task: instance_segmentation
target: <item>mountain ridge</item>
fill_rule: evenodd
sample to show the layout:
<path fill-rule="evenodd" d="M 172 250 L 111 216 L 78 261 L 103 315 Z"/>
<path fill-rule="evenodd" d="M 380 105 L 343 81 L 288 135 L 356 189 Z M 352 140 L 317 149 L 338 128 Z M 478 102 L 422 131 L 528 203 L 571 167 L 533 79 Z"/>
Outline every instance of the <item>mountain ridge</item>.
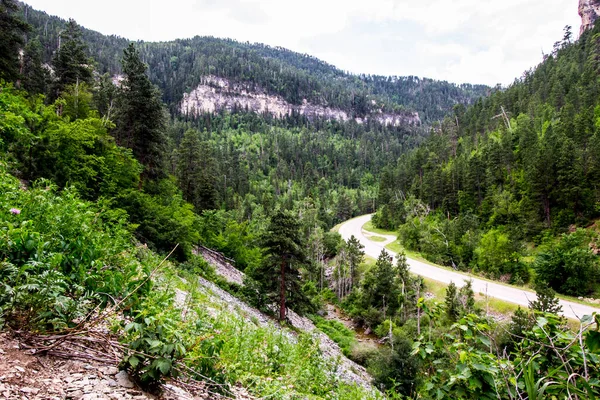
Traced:
<path fill-rule="evenodd" d="M 352 118 L 364 118 L 368 115 L 380 112 L 402 116 L 405 111 L 418 112 L 420 121 L 427 123 L 439 120 L 457 104 L 470 105 L 477 99 L 490 93 L 492 89 L 484 85 L 456 84 L 425 78 L 349 74 L 326 62 L 306 54 L 302 54 L 279 47 L 239 42 L 235 40 L 196 36 L 192 38 L 163 42 L 136 42 L 143 59 L 148 64 L 150 78 L 163 92 L 163 100 L 174 114 L 178 113 L 184 94 L 193 92 L 205 76 L 214 76 L 251 87 L 258 86 L 272 95 L 279 96 L 292 105 L 299 106 L 306 102 L 318 106 L 330 107 L 344 111 Z M 84 28 L 83 37 L 89 47 L 89 53 L 97 61 L 99 73 L 119 74 L 122 51 L 130 41 L 115 35 L 106 35 Z M 58 36 L 66 21 L 34 9 L 25 3 L 22 13 L 25 20 L 35 28 L 27 40 L 37 36 L 42 44 L 44 61 L 49 61 L 58 47 Z"/>

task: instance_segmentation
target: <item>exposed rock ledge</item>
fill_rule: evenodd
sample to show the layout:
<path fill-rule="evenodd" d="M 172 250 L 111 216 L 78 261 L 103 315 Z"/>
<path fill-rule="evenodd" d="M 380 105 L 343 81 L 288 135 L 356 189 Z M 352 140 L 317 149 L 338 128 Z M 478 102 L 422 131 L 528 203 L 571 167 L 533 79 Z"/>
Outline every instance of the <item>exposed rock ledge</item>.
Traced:
<path fill-rule="evenodd" d="M 600 0 L 580 0 L 578 12 L 582 19 L 582 24 L 580 30 L 580 35 L 587 30 L 593 28 L 595 22 L 600 15 Z"/>
<path fill-rule="evenodd" d="M 270 114 L 276 118 L 281 118 L 297 113 L 308 118 L 324 118 L 329 120 L 348 121 L 352 118 L 347 112 L 339 109 L 308 103 L 305 98 L 302 105 L 293 105 L 279 96 L 269 94 L 263 89 L 256 87 L 252 88 L 247 85 L 233 83 L 226 79 L 214 76 L 204 76 L 200 85 L 189 93 L 185 93 L 180 108 L 181 114 L 194 115 L 223 111 L 248 110 L 260 114 Z M 376 120 L 381 124 L 395 126 L 406 125 L 419 126 L 421 121 L 417 112 L 411 112 L 387 113 L 380 111 L 367 117 Z M 356 118 L 357 123 L 364 123 L 366 119 Z"/>

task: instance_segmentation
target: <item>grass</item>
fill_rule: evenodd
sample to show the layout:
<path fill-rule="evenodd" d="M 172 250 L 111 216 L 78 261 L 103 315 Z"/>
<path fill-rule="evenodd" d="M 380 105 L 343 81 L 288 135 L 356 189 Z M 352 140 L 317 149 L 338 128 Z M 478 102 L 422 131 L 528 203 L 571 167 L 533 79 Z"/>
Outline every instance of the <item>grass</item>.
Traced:
<path fill-rule="evenodd" d="M 447 285 L 441 282 L 428 278 L 423 277 L 425 284 L 427 292 L 433 294 L 434 298 L 439 301 L 443 301 L 445 297 Z"/>
<path fill-rule="evenodd" d="M 436 264 L 424 258 L 421 253 L 405 249 L 400 243 L 399 241 L 395 241 L 385 246 L 388 250 L 398 253 L 404 251 L 407 257 L 420 261 L 435 267 L 451 271 L 455 271 L 451 268 L 446 266 Z M 475 277 L 479 279 L 511 287 L 517 287 L 520 289 L 535 293 L 533 289 L 526 285 L 521 287 L 507 284 L 508 283 L 501 282 L 475 274 L 469 273 L 463 271 L 466 275 Z M 581 300 L 575 297 L 560 294 L 556 294 L 558 298 L 564 300 L 593 307 L 600 308 L 600 304 L 591 303 L 590 301 Z M 364 231 L 389 235 L 396 235 L 395 232 L 378 229 L 373 227 L 371 220 L 363 226 Z M 498 309 L 505 309 L 510 308 L 503 305 L 498 304 Z M 532 256 L 528 257 L 531 261 L 533 260 Z M 513 303 L 503 302 L 508 305 Z"/>
<path fill-rule="evenodd" d="M 490 297 L 488 301 L 489 310 L 493 312 L 509 316 L 518 308 L 518 305 L 508 302 Z M 445 298 L 447 285 L 429 278 L 423 278 L 425 283 L 427 292 L 431 293 L 437 301 L 444 301 Z M 475 297 L 477 306 L 482 310 L 486 310 L 486 300 L 484 295 L 478 294 L 476 292 Z"/>
<path fill-rule="evenodd" d="M 371 232 L 377 234 L 384 235 L 397 236 L 397 232 L 377 228 L 373 225 L 372 221 L 369 221 L 363 225 L 362 229 L 367 230 L 365 231 Z"/>
<path fill-rule="evenodd" d="M 356 332 L 348 328 L 342 323 L 336 320 L 327 320 L 319 316 L 314 316 L 312 319 L 315 324 L 315 326 L 328 336 L 333 341 L 338 344 L 344 355 L 349 356 L 353 347 L 357 343 L 356 336 Z"/>
<path fill-rule="evenodd" d="M 179 321 L 178 331 L 183 337 L 183 341 L 194 344 L 188 353 L 189 362 L 197 362 L 203 365 L 208 360 L 214 360 L 216 370 L 221 371 L 222 381 L 235 383 L 247 388 L 255 397 L 275 399 L 306 398 L 314 399 L 339 398 L 356 400 L 363 399 L 382 399 L 378 392 L 371 392 L 358 385 L 338 381 L 335 372 L 338 367 L 336 360 L 323 357 L 318 341 L 309 333 L 294 333 L 273 323 L 262 326 L 258 326 L 245 315 L 210 293 L 208 289 L 198 287 L 193 277 L 186 275 L 187 279 L 178 281 L 176 276 L 165 277 L 162 282 L 164 287 L 175 286 L 189 294 L 186 304 L 194 311 L 186 314 L 186 319 Z M 332 337 L 348 354 L 355 340 L 354 333 L 337 321 L 328 321 L 322 320 L 319 328 Z"/>
<path fill-rule="evenodd" d="M 368 239 L 375 242 L 385 242 L 387 239 L 383 237 L 379 236 L 369 236 Z"/>

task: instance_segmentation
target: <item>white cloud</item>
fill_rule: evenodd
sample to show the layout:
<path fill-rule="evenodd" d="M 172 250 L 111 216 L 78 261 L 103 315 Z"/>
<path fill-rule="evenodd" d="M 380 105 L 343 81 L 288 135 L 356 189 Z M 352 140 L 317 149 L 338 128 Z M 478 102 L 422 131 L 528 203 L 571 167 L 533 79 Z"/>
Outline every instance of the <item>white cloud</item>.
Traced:
<path fill-rule="evenodd" d="M 388 75 L 418 75 L 451 81 L 495 84 L 499 82 L 507 84 L 540 61 L 542 50 L 550 52 L 555 41 L 561 38 L 563 26 L 570 24 L 577 33 L 580 24 L 576 0 L 352 0 L 171 0 L 167 2 L 155 0 L 105 0 L 97 6 L 78 0 L 25 0 L 34 7 L 65 18 L 72 17 L 86 27 L 108 34 L 117 34 L 128 38 L 155 41 L 202 35 L 233 38 L 241 41 L 260 42 L 314 55 L 345 70 Z"/>

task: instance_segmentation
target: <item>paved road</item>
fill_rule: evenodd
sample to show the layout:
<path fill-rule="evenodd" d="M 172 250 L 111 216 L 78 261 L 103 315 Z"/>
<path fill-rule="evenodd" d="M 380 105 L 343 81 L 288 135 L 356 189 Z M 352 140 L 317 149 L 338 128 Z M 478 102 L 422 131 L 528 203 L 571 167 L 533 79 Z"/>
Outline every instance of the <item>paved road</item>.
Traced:
<path fill-rule="evenodd" d="M 535 293 L 517 288 L 472 277 L 468 275 L 436 267 L 414 259 L 407 258 L 411 272 L 446 284 L 453 282 L 459 287 L 464 286 L 464 279 L 472 279 L 474 293 L 487 294 L 492 297 L 523 306 L 527 307 L 530 300 L 535 300 Z M 390 243 L 396 237 L 385 235 L 386 242 L 377 242 L 367 239 L 374 234 L 363 231 L 362 226 L 371 220 L 371 215 L 365 215 L 345 222 L 338 231 L 346 241 L 353 235 L 365 246 L 364 250 L 366 255 L 377 258 L 386 244 Z M 575 319 L 584 315 L 589 315 L 596 311 L 600 313 L 600 309 L 568 301 L 562 300 L 560 302 L 563 308 L 563 314 L 569 318 Z M 386 249 L 395 258 L 396 253 Z M 376 234 L 374 236 L 385 236 Z"/>

